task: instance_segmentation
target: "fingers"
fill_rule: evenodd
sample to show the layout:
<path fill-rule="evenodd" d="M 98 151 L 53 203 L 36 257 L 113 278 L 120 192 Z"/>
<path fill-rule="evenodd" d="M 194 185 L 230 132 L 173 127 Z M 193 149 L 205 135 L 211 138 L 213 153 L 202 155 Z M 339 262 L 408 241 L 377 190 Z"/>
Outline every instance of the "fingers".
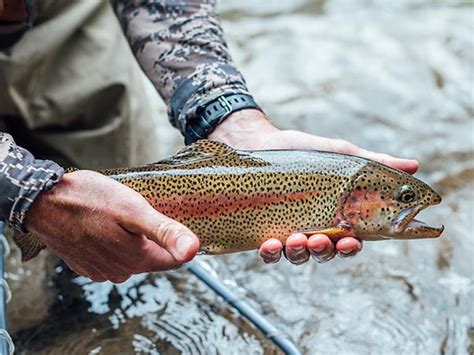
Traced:
<path fill-rule="evenodd" d="M 285 251 L 285 256 L 292 264 L 299 265 L 308 261 L 310 253 L 307 249 L 307 238 L 304 234 L 298 233 L 289 237 L 286 242 Z M 275 263 L 279 261 L 281 257 L 281 253 L 283 249 L 282 243 L 276 239 L 270 239 L 263 243 L 259 250 L 259 254 L 266 263 Z"/>
<path fill-rule="evenodd" d="M 66 265 L 75 273 L 78 275 L 86 277 L 90 279 L 95 282 L 104 282 L 108 280 L 108 279 L 103 273 L 93 266 L 88 263 L 82 263 L 82 265 L 78 265 L 78 264 L 71 261 L 65 261 Z"/>
<path fill-rule="evenodd" d="M 307 246 L 310 253 L 314 260 L 319 263 L 323 263 L 328 261 L 334 258 L 335 254 L 335 247 L 333 243 L 326 235 L 321 234 L 317 234 L 312 236 L 308 239 Z"/>
<path fill-rule="evenodd" d="M 175 261 L 182 264 L 191 260 L 195 255 L 199 248 L 199 240 L 188 228 L 178 222 L 167 217 L 154 210 L 148 203 L 144 203 L 137 213 L 130 212 L 121 222 L 122 227 L 134 234 L 142 234 L 166 250 L 172 257 Z M 167 253 L 157 250 L 153 250 L 157 258 L 162 257 Z"/>
<path fill-rule="evenodd" d="M 307 238 L 304 234 L 296 233 L 288 238 L 284 249 L 286 258 L 295 265 L 299 265 L 308 261 L 310 254 L 317 263 L 323 263 L 333 259 L 336 254 L 342 258 L 354 256 L 362 250 L 362 242 L 355 238 L 348 237 L 340 239 L 337 243 L 333 243 L 326 235 L 321 234 L 317 234 Z M 279 261 L 281 257 L 281 253 L 283 249 L 282 243 L 276 239 L 270 239 L 263 243 L 259 250 L 259 254 L 266 263 L 275 263 Z"/>
<path fill-rule="evenodd" d="M 409 159 L 399 159 L 386 154 L 378 153 L 366 150 L 358 147 L 350 142 L 340 139 L 334 139 L 316 136 L 298 131 L 283 131 L 278 133 L 281 137 L 272 144 L 270 148 L 302 149 L 321 150 L 360 156 L 376 161 L 411 174 L 415 173 L 419 167 L 418 161 Z"/>
<path fill-rule="evenodd" d="M 301 233 L 297 233 L 292 235 L 287 239 L 285 249 L 286 252 L 285 255 L 288 260 L 289 261 L 294 264 L 297 265 L 303 264 L 309 260 L 310 253 L 307 249 L 307 237 Z"/>
<path fill-rule="evenodd" d="M 132 275 L 131 273 L 125 273 L 120 271 L 114 270 L 102 270 L 93 266 L 89 264 L 85 266 L 84 265 L 80 266 L 77 264 L 70 262 L 66 262 L 70 269 L 80 276 L 86 277 L 90 279 L 94 282 L 102 282 L 109 281 L 117 284 L 122 283 L 128 280 Z"/>
<path fill-rule="evenodd" d="M 137 274 L 145 272 L 165 271 L 178 268 L 187 261 L 178 259 L 165 249 L 158 245 L 153 240 L 146 239 L 144 243 L 140 248 L 140 252 L 136 255 L 143 256 L 130 266 L 129 265 L 131 273 Z"/>
<path fill-rule="evenodd" d="M 138 274 L 146 272 L 163 271 L 178 268 L 183 263 L 177 260 L 165 249 L 143 235 L 135 235 L 122 229 L 121 232 L 117 232 L 114 241 L 106 248 L 97 246 L 96 250 L 103 258 L 97 258 L 97 265 L 101 270 L 108 271 L 107 275 L 122 274 Z"/>
<path fill-rule="evenodd" d="M 357 155 L 373 160 L 377 161 L 381 163 L 392 167 L 406 172 L 410 174 L 414 174 L 419 168 L 419 164 L 417 160 L 396 158 L 387 154 L 377 153 L 363 149 L 359 148 L 355 155 Z"/>
<path fill-rule="evenodd" d="M 264 242 L 259 249 L 259 253 L 260 257 L 264 260 L 265 263 L 276 263 L 280 260 L 281 256 L 281 252 L 283 248 L 282 244 L 279 240 L 275 239 L 271 239 Z"/>
<path fill-rule="evenodd" d="M 362 242 L 354 238 L 346 237 L 348 238 L 343 238 L 339 240 L 336 244 L 336 248 L 338 255 L 339 256 L 343 258 L 348 257 L 354 256 L 359 252 L 361 251 L 362 247 Z"/>

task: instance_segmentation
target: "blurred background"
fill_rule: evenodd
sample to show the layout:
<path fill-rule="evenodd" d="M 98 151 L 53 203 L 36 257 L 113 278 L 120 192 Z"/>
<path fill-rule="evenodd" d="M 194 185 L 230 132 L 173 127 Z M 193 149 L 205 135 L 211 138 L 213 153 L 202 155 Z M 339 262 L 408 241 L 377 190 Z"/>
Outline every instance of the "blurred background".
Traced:
<path fill-rule="evenodd" d="M 444 203 L 425 212 L 421 219 L 446 226 L 443 237 L 437 240 L 368 242 L 359 256 L 350 260 L 337 259 L 323 265 L 310 262 L 300 267 L 282 261 L 277 265 L 264 265 L 253 252 L 217 257 L 197 257 L 199 262 L 270 319 L 308 354 L 474 354 L 474 237 L 472 231 L 474 219 L 474 10 L 473 1 L 384 0 L 315 0 L 233 1 L 220 1 L 220 10 L 228 44 L 256 99 L 279 127 L 300 130 L 323 136 L 343 138 L 365 148 L 420 160 L 422 170 L 416 175 L 426 181 L 442 194 Z M 18 267 L 18 258 L 9 258 L 7 278 L 15 295 L 9 306 L 10 329 L 20 354 L 115 354 L 128 353 L 149 354 L 272 354 L 279 351 L 221 299 L 185 270 L 134 277 L 123 284 L 95 284 L 57 265 L 52 257 L 44 255 L 33 263 Z M 172 155 L 184 140 L 167 122 L 166 109 L 148 82 L 147 92 L 158 113 L 160 156 Z"/>

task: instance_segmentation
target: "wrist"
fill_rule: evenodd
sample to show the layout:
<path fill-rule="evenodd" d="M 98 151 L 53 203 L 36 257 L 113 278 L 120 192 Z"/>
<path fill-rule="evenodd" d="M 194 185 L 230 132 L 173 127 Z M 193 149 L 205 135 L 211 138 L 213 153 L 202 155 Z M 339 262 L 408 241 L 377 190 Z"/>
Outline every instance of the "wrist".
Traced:
<path fill-rule="evenodd" d="M 217 126 L 213 132 L 208 137 L 209 139 L 219 141 L 240 149 L 252 149 L 255 145 L 255 140 L 259 137 L 265 136 L 265 134 L 280 131 L 277 127 L 272 124 L 268 116 L 260 110 L 252 109 L 245 109 L 233 113 Z"/>
<path fill-rule="evenodd" d="M 66 209 L 66 202 L 68 193 L 71 189 L 70 188 L 73 183 L 73 179 L 70 177 L 71 173 L 67 173 L 62 176 L 61 180 L 50 189 L 46 191 L 42 191 L 33 202 L 27 212 L 25 218 L 25 227 L 27 232 L 35 233 L 40 236 L 44 225 L 52 222 L 51 221 L 52 209 L 59 205 L 61 208 Z"/>

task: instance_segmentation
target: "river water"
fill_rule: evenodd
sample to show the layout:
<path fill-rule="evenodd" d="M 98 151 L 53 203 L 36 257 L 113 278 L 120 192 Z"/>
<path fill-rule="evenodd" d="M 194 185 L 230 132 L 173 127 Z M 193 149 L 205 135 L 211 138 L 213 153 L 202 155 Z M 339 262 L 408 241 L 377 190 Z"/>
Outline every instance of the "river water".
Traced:
<path fill-rule="evenodd" d="M 471 1 L 383 0 L 320 0 L 226 1 L 220 6 L 224 27 L 231 50 L 256 98 L 279 126 L 331 137 L 343 138 L 369 149 L 417 159 L 422 163 L 418 175 L 442 194 L 444 203 L 423 213 L 423 221 L 446 224 L 444 236 L 437 240 L 368 242 L 360 255 L 349 260 L 336 259 L 323 265 L 310 262 L 300 267 L 282 261 L 276 265 L 264 265 L 253 252 L 217 257 L 197 257 L 198 262 L 205 266 L 270 319 L 308 354 L 474 354 L 474 238 L 472 230 L 474 219 L 474 7 Z M 51 256 L 44 256 L 31 264 L 17 268 L 18 260 L 10 257 L 8 278 L 14 293 L 9 315 L 12 333 L 19 353 L 30 354 L 179 354 L 271 354 L 279 351 L 240 316 L 185 270 L 153 275 L 139 275 L 120 285 L 92 283 L 57 265 Z M 167 126 L 164 106 L 157 103 L 163 156 L 173 153 L 181 143 L 180 135 Z"/>

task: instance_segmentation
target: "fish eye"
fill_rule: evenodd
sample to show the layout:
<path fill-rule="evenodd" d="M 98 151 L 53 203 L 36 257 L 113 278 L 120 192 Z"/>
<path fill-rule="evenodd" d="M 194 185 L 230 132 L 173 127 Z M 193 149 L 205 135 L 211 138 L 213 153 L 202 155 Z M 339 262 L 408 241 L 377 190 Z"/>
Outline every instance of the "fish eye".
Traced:
<path fill-rule="evenodd" d="M 413 202 L 416 198 L 416 194 L 413 188 L 409 185 L 402 185 L 398 190 L 395 197 L 397 201 L 404 203 L 409 203 Z"/>

